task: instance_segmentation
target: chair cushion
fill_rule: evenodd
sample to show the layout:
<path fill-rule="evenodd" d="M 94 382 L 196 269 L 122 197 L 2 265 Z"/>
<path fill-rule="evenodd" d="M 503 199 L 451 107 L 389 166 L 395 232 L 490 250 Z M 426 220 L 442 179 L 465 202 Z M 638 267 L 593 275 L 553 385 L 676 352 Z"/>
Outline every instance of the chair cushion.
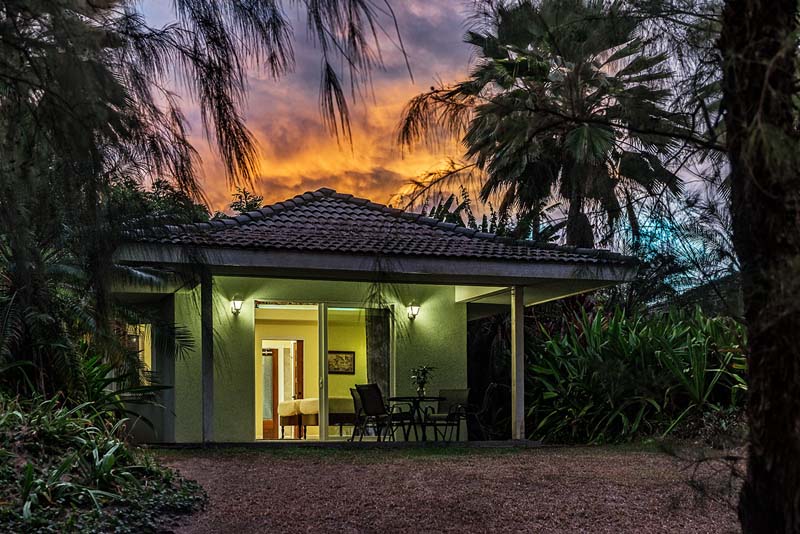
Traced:
<path fill-rule="evenodd" d="M 299 413 L 304 414 L 319 414 L 319 399 L 314 397 L 310 398 L 306 398 L 298 400 L 299 409 Z"/>
<path fill-rule="evenodd" d="M 299 408 L 299 401 L 297 400 L 279 401 L 278 408 L 278 416 L 289 416 L 296 415 L 300 413 Z"/>
<path fill-rule="evenodd" d="M 328 399 L 329 413 L 355 413 L 352 397 L 331 397 Z M 319 414 L 319 398 L 308 398 L 297 401 L 299 405 L 299 413 L 304 414 Z"/>

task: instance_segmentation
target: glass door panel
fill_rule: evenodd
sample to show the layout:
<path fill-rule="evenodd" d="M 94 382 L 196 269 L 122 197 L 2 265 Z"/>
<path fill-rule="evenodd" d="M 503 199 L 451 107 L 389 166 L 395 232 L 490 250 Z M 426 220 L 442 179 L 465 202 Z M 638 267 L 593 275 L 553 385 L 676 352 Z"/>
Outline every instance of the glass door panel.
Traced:
<path fill-rule="evenodd" d="M 319 335 L 318 306 L 309 305 L 268 303 L 256 301 L 255 330 L 257 344 L 256 375 L 256 436 L 265 439 L 317 439 L 319 435 L 319 405 L 317 364 Z"/>
<path fill-rule="evenodd" d="M 389 329 L 388 314 L 383 311 L 358 307 L 336 307 L 330 306 L 327 315 L 327 373 L 328 395 L 328 436 L 331 440 L 348 439 L 353 433 L 358 422 L 356 417 L 354 398 L 356 384 L 378 383 L 385 401 L 389 395 Z"/>

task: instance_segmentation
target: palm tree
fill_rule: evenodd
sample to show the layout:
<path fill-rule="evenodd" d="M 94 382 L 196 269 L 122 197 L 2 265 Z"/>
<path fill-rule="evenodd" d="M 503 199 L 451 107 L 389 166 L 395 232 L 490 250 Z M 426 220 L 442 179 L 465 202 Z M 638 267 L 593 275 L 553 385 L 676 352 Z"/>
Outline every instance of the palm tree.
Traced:
<path fill-rule="evenodd" d="M 215 0 L 177 0 L 171 4 L 176 21 L 159 29 L 148 25 L 136 0 L 0 0 L 0 318 L 0 369 L 18 360 L 36 364 L 36 390 L 48 394 L 73 388 L 64 366 L 75 371 L 75 341 L 88 336 L 101 354 L 115 351 L 114 310 L 107 295 L 112 278 L 121 276 L 152 280 L 154 276 L 113 265 L 112 253 L 124 233 L 164 215 L 147 209 L 135 216 L 118 207 L 118 184 L 166 180 L 185 198 L 181 205 L 194 214 L 194 202 L 204 199 L 197 180 L 197 153 L 187 137 L 187 124 L 177 98 L 168 87 L 178 79 L 187 95 L 197 100 L 205 131 L 222 158 L 228 179 L 234 185 L 250 183 L 257 170 L 254 142 L 240 111 L 246 99 L 247 69 L 254 64 L 278 78 L 293 67 L 292 33 L 285 7 L 297 4 L 286 0 L 219 2 Z M 356 88 L 368 80 L 370 70 L 379 64 L 380 17 L 389 4 L 376 0 L 319 0 L 301 3 L 322 58 L 322 112 L 334 135 L 349 136 L 346 80 Z"/>
<path fill-rule="evenodd" d="M 670 76 L 664 55 L 647 53 L 647 41 L 637 36 L 637 19 L 624 10 L 621 2 L 610 3 L 598 0 L 524 0 L 499 5 L 488 13 L 481 28 L 468 32 L 465 41 L 474 47 L 478 60 L 467 80 L 418 95 L 407 106 L 400 126 L 399 143 L 408 147 L 421 140 L 434 141 L 451 134 L 462 141 L 468 163 L 439 174 L 438 178 L 456 178 L 474 167 L 482 173 L 481 200 L 500 195 L 500 212 L 514 210 L 538 223 L 539 214 L 554 196 L 566 203 L 566 242 L 575 246 L 594 246 L 594 234 L 588 215 L 603 214 L 611 230 L 624 212 L 633 218 L 631 206 L 640 195 L 680 192 L 680 179 L 661 162 L 674 150 L 674 142 L 664 134 L 680 128 L 675 119 L 664 107 L 671 95 L 665 86 Z"/>

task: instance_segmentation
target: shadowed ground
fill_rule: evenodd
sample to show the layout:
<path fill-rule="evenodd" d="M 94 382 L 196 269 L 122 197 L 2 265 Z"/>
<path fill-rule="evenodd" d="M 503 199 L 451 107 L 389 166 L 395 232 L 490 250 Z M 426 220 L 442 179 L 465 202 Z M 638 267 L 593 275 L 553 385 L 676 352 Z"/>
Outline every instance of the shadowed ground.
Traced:
<path fill-rule="evenodd" d="M 606 448 L 546 448 L 526 450 L 435 449 L 415 450 L 364 450 L 350 451 L 307 449 L 257 450 L 186 450 L 157 452 L 167 464 L 180 470 L 183 475 L 200 481 L 211 499 L 205 511 L 174 524 L 178 533 L 240 532 L 571 532 L 739 532 L 733 507 L 713 492 L 702 495 L 688 485 L 694 465 L 659 452 L 610 447 Z M 729 478 L 725 468 L 717 472 L 703 468 L 702 483 L 717 487 L 724 487 Z"/>

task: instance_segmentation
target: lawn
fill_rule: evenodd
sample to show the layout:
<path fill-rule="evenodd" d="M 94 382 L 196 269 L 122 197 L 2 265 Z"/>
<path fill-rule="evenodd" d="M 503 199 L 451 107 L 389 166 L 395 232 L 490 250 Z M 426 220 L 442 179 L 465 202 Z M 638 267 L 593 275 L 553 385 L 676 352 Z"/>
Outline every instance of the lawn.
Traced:
<path fill-rule="evenodd" d="M 222 532 L 453 532 L 739 532 L 735 511 L 721 490 L 729 481 L 729 470 L 708 465 L 700 468 L 699 483 L 714 490 L 700 492 L 692 479 L 696 464 L 653 449 L 622 447 L 595 448 L 366 450 L 285 449 L 281 450 L 171 450 L 158 453 L 165 463 L 180 470 L 183 475 L 200 481 L 211 497 L 207 509 L 174 525 L 177 532 L 189 533 Z"/>

